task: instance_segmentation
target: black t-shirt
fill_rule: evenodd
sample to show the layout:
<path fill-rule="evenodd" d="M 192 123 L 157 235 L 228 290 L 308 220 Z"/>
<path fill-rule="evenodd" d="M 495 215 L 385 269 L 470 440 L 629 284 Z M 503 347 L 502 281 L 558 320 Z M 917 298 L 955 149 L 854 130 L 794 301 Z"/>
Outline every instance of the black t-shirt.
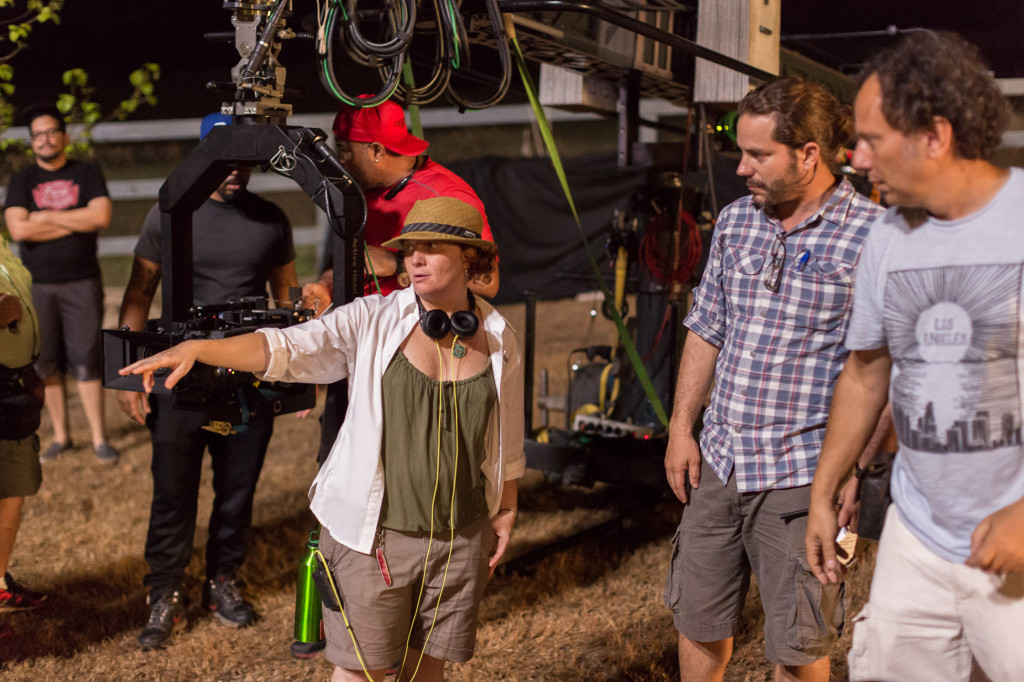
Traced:
<path fill-rule="evenodd" d="M 193 214 L 193 270 L 194 304 L 199 305 L 220 304 L 237 297 L 265 295 L 272 268 L 286 265 L 295 258 L 291 226 L 286 216 L 278 206 L 249 192 L 240 192 L 233 202 L 221 202 L 209 199 Z M 137 256 L 161 265 L 161 237 L 159 208 L 156 204 L 147 215 L 134 251 Z"/>
<path fill-rule="evenodd" d="M 67 210 L 85 207 L 92 199 L 108 196 L 105 180 L 98 167 L 90 163 L 68 160 L 64 166 L 55 171 L 46 170 L 35 164 L 16 173 L 10 180 L 5 207 L 22 207 L 31 212 L 42 210 Z M 39 242 L 19 242 L 22 261 L 31 273 L 35 282 L 46 283 L 59 283 L 100 277 L 100 271 L 97 256 L 97 232 L 71 234 L 54 240 Z"/>

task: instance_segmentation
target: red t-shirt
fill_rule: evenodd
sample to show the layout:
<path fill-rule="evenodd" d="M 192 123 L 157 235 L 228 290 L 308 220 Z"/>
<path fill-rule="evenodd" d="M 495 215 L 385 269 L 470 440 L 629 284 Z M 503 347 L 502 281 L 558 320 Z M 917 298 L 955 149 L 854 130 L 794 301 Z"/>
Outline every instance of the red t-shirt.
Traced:
<path fill-rule="evenodd" d="M 443 196 L 457 198 L 478 209 L 483 217 L 482 239 L 494 241 L 482 202 L 469 185 L 459 177 L 436 162 L 429 159 L 415 171 L 406 185 L 391 200 L 384 197 L 394 187 L 388 187 L 366 191 L 367 218 L 364 239 L 368 245 L 377 246 L 401 233 L 406 215 L 416 201 Z M 399 288 L 395 276 L 378 277 L 382 293 L 386 295 Z M 377 293 L 371 274 L 367 270 L 364 294 Z"/>

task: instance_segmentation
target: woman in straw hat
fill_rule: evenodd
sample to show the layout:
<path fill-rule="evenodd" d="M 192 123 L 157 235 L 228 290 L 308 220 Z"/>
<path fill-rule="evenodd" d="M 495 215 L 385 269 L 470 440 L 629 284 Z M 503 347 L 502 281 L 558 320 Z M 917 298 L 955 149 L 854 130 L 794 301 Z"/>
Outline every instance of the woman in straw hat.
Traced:
<path fill-rule="evenodd" d="M 152 388 L 155 369 L 171 368 L 164 385 L 171 387 L 197 362 L 253 372 L 265 380 L 328 383 L 348 377 L 350 407 L 329 457 L 310 487 L 311 508 L 321 523 L 320 547 L 337 587 L 341 610 L 324 609 L 328 659 L 336 665 L 333 680 L 381 680 L 392 665 L 401 667 L 400 680 L 443 680 L 445 661 L 466 661 L 473 655 L 478 608 L 486 582 L 507 547 L 517 513 L 517 480 L 525 470 L 522 367 L 514 329 L 484 300 L 475 300 L 467 285 L 474 276 L 491 270 L 496 251 L 493 242 L 482 239 L 480 212 L 456 198 L 440 197 L 417 202 L 408 214 L 401 234 L 384 246 L 400 249 L 411 287 L 383 296 L 367 296 L 302 325 L 217 340 L 188 341 L 120 370 L 122 374 L 141 374 L 147 391 Z"/>

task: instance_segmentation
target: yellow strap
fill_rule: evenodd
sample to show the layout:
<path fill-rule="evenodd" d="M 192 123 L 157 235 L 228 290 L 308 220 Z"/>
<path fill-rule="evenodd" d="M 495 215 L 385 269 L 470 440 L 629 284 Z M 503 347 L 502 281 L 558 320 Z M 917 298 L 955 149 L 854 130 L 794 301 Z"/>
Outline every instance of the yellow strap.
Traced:
<path fill-rule="evenodd" d="M 606 396 L 608 379 L 613 369 L 613 363 L 608 363 L 602 371 L 600 376 L 599 387 L 599 406 L 601 414 L 605 414 L 606 410 Z"/>

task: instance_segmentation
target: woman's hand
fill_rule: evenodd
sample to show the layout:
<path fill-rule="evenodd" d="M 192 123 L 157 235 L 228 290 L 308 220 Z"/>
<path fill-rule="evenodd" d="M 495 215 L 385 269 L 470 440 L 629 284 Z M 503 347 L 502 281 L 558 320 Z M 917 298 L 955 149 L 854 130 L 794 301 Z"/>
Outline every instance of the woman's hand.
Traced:
<path fill-rule="evenodd" d="M 495 516 L 491 518 L 492 527 L 497 540 L 495 549 L 489 560 L 489 577 L 493 576 L 494 571 L 509 545 L 512 530 L 518 515 L 517 509 L 513 508 L 502 508 Z"/>
<path fill-rule="evenodd" d="M 196 361 L 202 341 L 192 340 L 183 342 L 157 354 L 138 361 L 119 370 L 119 374 L 126 376 L 130 374 L 142 375 L 143 387 L 146 393 L 151 393 L 155 382 L 154 375 L 158 373 L 166 375 L 164 386 L 169 389 L 174 387 L 191 369 Z"/>

